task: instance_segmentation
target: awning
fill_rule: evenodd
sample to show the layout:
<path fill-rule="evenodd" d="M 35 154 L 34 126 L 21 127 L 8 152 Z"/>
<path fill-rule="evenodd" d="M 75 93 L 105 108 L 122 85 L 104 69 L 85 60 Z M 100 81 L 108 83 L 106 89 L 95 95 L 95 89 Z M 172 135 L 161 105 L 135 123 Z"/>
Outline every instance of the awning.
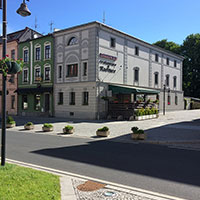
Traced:
<path fill-rule="evenodd" d="M 48 92 L 52 92 L 53 91 L 53 87 L 38 87 L 36 88 L 19 88 L 14 92 L 17 92 L 19 94 L 30 94 L 30 93 L 34 94 L 39 93 L 40 94 L 41 93 Z"/>
<path fill-rule="evenodd" d="M 130 86 L 119 85 L 115 84 L 116 85 L 112 84 L 109 84 L 109 90 L 112 90 L 112 93 L 115 94 L 133 94 L 131 93 L 136 94 L 157 94 L 161 92 L 158 90 L 154 90 L 145 88 Z"/>

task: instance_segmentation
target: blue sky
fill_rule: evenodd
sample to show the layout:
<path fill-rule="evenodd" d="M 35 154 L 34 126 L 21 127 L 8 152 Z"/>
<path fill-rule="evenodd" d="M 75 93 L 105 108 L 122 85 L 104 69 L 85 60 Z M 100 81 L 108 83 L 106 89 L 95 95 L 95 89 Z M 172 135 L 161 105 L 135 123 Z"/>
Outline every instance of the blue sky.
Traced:
<path fill-rule="evenodd" d="M 152 43 L 165 38 L 176 43 L 181 44 L 187 35 L 194 33 L 200 33 L 200 0 L 95 0 L 78 0 L 74 1 L 64 0 L 30 0 L 27 4 L 32 14 L 30 17 L 21 17 L 15 12 L 23 0 L 7 0 L 7 7 L 8 33 L 22 29 L 26 26 L 34 29 L 35 19 L 36 16 L 38 26 L 37 31 L 46 34 L 50 32 L 50 28 L 49 24 L 53 21 L 53 28 L 57 28 L 61 29 L 89 22 L 94 21 L 98 21 L 102 22 L 103 18 L 103 13 L 105 10 L 106 24 L 143 40 L 147 42 Z M 2 10 L 1 12 L 0 16 L 2 15 Z M 0 17 L 1 21 L 2 21 L 2 17 Z"/>

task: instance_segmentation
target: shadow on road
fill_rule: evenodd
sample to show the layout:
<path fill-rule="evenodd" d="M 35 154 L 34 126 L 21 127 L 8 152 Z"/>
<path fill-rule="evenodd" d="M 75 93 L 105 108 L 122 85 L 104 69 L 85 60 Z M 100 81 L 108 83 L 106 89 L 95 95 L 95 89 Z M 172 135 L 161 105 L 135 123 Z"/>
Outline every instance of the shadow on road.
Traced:
<path fill-rule="evenodd" d="M 85 163 L 115 170 L 118 170 L 152 177 L 162 179 L 198 186 L 200 186 L 200 151 L 193 151 L 178 149 L 168 148 L 168 146 L 139 143 L 133 142 L 131 139 L 129 143 L 119 142 L 121 138 L 113 138 L 115 139 L 101 140 L 88 142 L 87 144 L 72 146 L 68 146 L 56 148 L 43 149 L 31 152 L 32 153 L 44 155 L 50 157 L 54 157 L 78 162 Z M 146 132 L 164 134 L 163 130 L 169 133 L 173 133 L 174 128 L 168 128 L 168 126 L 158 127 L 160 128 L 151 129 Z M 120 137 L 125 139 L 130 138 L 130 135 L 125 135 Z M 176 137 L 182 133 L 180 132 L 176 133 Z M 199 140 L 200 138 L 200 132 L 199 134 Z"/>

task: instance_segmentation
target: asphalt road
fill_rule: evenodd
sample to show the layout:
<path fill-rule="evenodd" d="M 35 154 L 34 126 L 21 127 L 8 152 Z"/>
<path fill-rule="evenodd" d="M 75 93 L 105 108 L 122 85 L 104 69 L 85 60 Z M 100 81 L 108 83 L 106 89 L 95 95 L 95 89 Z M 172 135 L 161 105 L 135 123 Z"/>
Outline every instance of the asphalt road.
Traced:
<path fill-rule="evenodd" d="M 61 137 L 48 135 L 36 134 L 22 132 L 7 131 L 7 150 L 6 154 L 7 158 L 20 161 L 39 165 L 65 171 L 78 174 L 100 179 L 152 191 L 175 196 L 187 199 L 197 200 L 200 199 L 200 151 L 196 151 L 172 148 L 168 148 L 167 146 L 144 144 L 131 144 L 109 141 L 111 140 L 103 140 L 87 139 L 72 137 Z"/>

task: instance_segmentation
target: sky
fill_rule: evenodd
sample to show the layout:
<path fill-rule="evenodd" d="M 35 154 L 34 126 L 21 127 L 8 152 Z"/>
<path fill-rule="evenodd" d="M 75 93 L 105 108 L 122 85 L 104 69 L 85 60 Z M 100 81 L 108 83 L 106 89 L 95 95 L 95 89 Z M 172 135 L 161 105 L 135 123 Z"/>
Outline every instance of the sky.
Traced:
<path fill-rule="evenodd" d="M 16 12 L 23 0 L 7 0 L 7 20 L 8 24 L 7 29 L 8 33 L 23 29 L 27 26 L 35 30 L 35 20 L 37 25 L 37 31 L 43 34 L 47 34 L 51 32 L 50 23 L 53 22 L 53 28 L 62 29 L 90 22 L 95 21 L 103 22 L 103 14 L 105 11 L 105 24 L 150 43 L 153 43 L 159 40 L 167 39 L 176 43 L 182 44 L 186 37 L 191 34 L 200 33 L 200 0 L 75 0 L 71 1 L 67 0 L 31 0 L 27 3 L 28 7 L 32 14 L 28 17 L 22 17 L 16 13 Z M 0 19 L 2 23 L 2 10 L 0 10 Z M 2 32 L 1 25 L 0 27 L 0 32 Z"/>

